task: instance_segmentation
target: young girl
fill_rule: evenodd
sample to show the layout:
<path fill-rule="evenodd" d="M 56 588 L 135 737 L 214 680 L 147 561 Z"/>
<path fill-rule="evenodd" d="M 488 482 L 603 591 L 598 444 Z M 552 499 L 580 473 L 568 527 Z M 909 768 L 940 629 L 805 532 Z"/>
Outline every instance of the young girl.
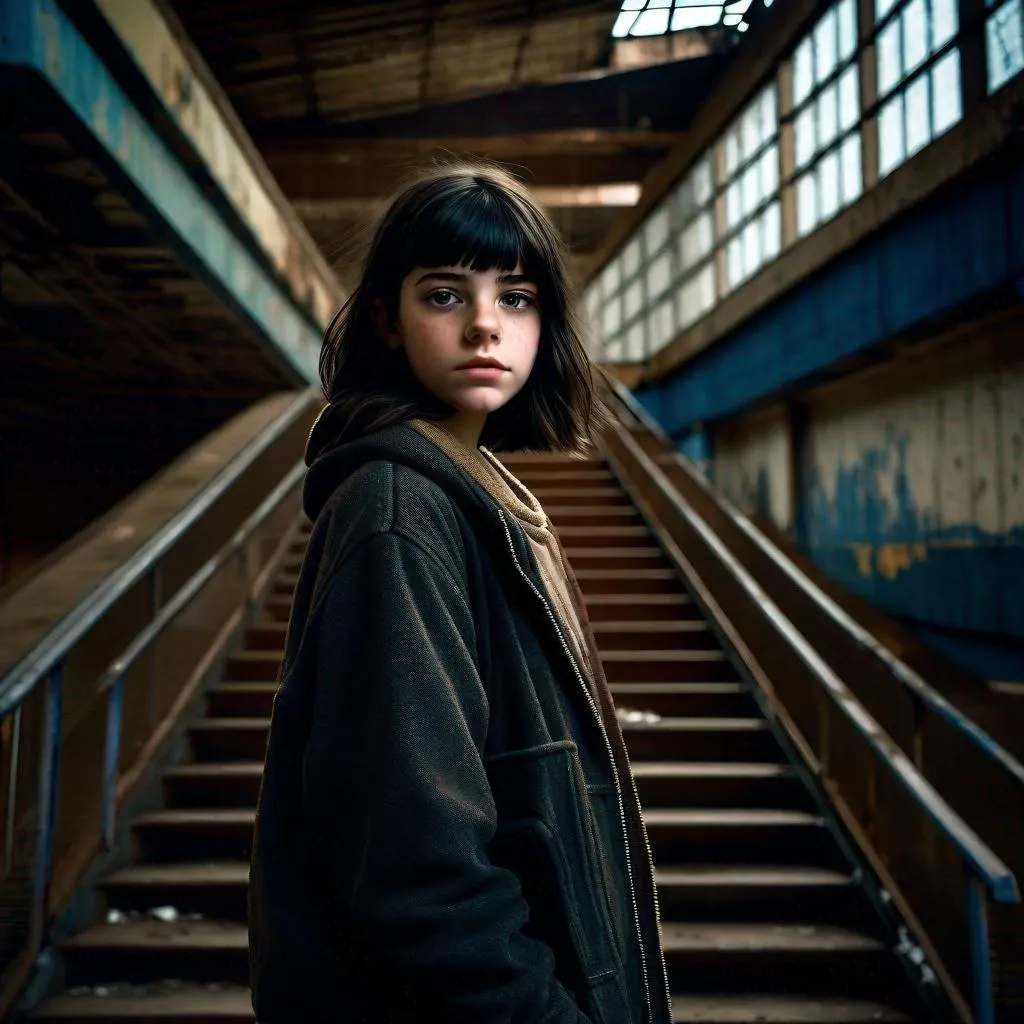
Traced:
<path fill-rule="evenodd" d="M 304 508 L 315 524 L 297 585 L 260 794 L 250 886 L 250 952 L 254 1009 L 261 1024 L 292 1022 L 497 1024 L 669 1024 L 670 1014 L 650 855 L 624 746 L 579 589 L 541 505 L 491 451 L 585 452 L 600 416 L 558 233 L 521 184 L 501 170 L 473 164 L 431 171 L 397 197 L 376 230 L 359 285 L 328 330 L 320 363 L 328 404 L 308 438 Z"/>

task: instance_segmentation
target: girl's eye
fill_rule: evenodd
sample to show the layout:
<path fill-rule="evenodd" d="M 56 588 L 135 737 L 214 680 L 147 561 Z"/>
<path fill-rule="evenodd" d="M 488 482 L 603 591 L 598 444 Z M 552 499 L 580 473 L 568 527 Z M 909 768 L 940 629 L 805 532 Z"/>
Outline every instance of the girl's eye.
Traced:
<path fill-rule="evenodd" d="M 436 306 L 443 307 L 447 307 L 453 304 L 457 300 L 457 296 L 451 291 L 445 289 L 441 289 L 430 293 L 427 297 L 427 301 Z"/>
<path fill-rule="evenodd" d="M 523 292 L 510 292 L 501 297 L 512 309 L 517 310 L 525 309 L 536 304 L 536 299 L 531 293 Z"/>

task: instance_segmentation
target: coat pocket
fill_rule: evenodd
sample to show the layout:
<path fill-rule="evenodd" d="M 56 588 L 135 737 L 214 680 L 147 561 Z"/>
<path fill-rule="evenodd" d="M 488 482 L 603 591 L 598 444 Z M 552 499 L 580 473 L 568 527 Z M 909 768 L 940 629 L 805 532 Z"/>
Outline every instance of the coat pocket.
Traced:
<path fill-rule="evenodd" d="M 594 986 L 619 973 L 621 965 L 609 915 L 605 873 L 576 745 L 567 740 L 499 755 L 485 762 L 498 814 L 498 831 L 488 850 L 493 862 L 513 871 L 519 878 L 531 917 L 524 931 L 545 942 L 554 950 L 558 974 Z"/>

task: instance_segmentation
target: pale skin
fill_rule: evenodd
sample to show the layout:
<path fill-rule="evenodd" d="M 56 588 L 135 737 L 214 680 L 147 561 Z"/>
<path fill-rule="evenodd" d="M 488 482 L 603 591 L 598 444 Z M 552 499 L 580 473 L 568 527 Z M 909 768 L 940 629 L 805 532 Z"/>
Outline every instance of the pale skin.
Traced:
<path fill-rule="evenodd" d="M 495 269 L 474 271 L 464 266 L 414 268 L 402 281 L 397 321 L 390 324 L 383 306 L 376 308 L 378 328 L 388 347 L 404 349 L 414 374 L 423 386 L 457 411 L 444 423 L 449 431 L 466 445 L 476 448 L 487 416 L 507 403 L 525 385 L 535 361 L 542 330 L 536 285 L 524 276 L 519 266 L 508 272 Z M 496 360 L 501 367 L 468 369 L 464 364 L 477 358 Z"/>

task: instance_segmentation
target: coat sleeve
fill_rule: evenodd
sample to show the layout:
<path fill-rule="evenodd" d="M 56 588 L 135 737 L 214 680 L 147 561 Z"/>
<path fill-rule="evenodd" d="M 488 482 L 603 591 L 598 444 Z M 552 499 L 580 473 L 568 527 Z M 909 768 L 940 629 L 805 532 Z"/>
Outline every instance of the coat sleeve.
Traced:
<path fill-rule="evenodd" d="M 474 626 L 465 586 L 445 560 L 412 537 L 383 532 L 364 542 L 334 571 L 322 607 L 314 710 L 303 770 L 306 811 L 316 846 L 333 873 L 334 895 L 353 918 L 378 956 L 394 966 L 396 977 L 450 1024 L 589 1024 L 569 992 L 553 977 L 554 959 L 548 946 L 520 932 L 529 912 L 515 874 L 490 862 L 484 849 L 496 830 L 496 810 L 482 760 L 489 708 L 476 660 Z"/>

